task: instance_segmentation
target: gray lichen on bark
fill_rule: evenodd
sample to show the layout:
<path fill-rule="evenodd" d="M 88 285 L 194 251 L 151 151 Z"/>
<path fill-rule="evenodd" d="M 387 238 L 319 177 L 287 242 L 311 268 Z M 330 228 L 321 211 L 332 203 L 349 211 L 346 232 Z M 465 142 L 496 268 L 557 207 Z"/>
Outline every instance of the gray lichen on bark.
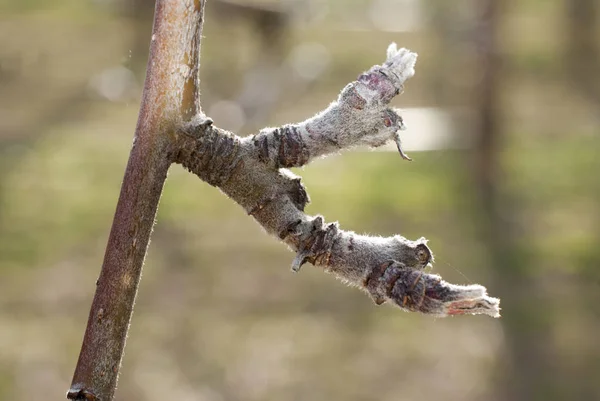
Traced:
<path fill-rule="evenodd" d="M 441 316 L 460 314 L 486 314 L 499 317 L 499 300 L 488 296 L 484 287 L 477 285 L 460 286 L 447 283 L 438 276 L 424 272 L 423 268 L 433 262 L 433 255 L 424 238 L 412 241 L 398 235 L 386 238 L 360 235 L 340 229 L 337 223 L 326 224 L 322 216 L 309 216 L 303 212 L 309 198 L 300 178 L 285 168 L 305 165 L 312 159 L 360 145 L 380 146 L 390 140 L 396 141 L 402 158 L 407 158 L 402 150 L 398 133 L 403 127 L 403 121 L 398 112 L 388 106 L 393 97 L 402 92 L 405 81 L 414 75 L 416 54 L 392 44 L 388 49 L 386 62 L 381 66 L 375 66 L 343 89 L 337 100 L 326 109 L 306 121 L 277 128 L 265 128 L 258 135 L 242 138 L 214 126 L 209 118 L 197 117 L 176 133 L 177 150 L 174 155 L 175 162 L 182 165 L 208 183 L 219 188 L 240 205 L 269 233 L 284 241 L 297 255 L 292 264 L 292 270 L 297 272 L 306 261 L 322 268 L 348 283 L 364 289 L 378 305 L 390 301 L 403 309 Z"/>

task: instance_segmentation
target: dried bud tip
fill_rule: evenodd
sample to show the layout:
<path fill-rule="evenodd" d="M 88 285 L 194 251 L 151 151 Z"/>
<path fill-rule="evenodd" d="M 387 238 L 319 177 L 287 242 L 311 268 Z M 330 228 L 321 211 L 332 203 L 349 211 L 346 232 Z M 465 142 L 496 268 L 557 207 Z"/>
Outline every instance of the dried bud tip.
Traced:
<path fill-rule="evenodd" d="M 486 288 L 480 285 L 458 286 L 447 284 L 448 288 L 451 290 L 449 294 L 448 299 L 444 301 L 444 314 L 449 316 L 467 314 L 485 314 L 496 318 L 500 317 L 500 301 L 498 298 L 488 297 Z"/>
<path fill-rule="evenodd" d="M 479 298 L 455 301 L 446 305 L 446 311 L 447 315 L 477 314 L 485 314 L 498 319 L 500 315 L 499 299 L 484 295 Z"/>
<path fill-rule="evenodd" d="M 397 146 L 397 148 L 400 154 L 403 159 L 408 161 L 412 161 L 412 159 L 406 154 L 404 152 L 402 148 L 402 145 L 401 140 L 398 134 L 399 133 L 396 133 L 394 139 Z"/>
<path fill-rule="evenodd" d="M 307 259 L 307 253 L 302 251 L 299 251 L 297 255 L 292 262 L 291 268 L 292 272 L 299 272 L 303 264 L 306 263 Z"/>
<path fill-rule="evenodd" d="M 415 66 L 417 59 L 417 54 L 405 48 L 397 49 L 396 43 L 391 43 L 387 50 L 387 59 L 384 65 L 386 67 L 397 76 L 398 80 L 397 84 L 401 85 L 402 83 L 415 74 L 414 66 Z"/>
<path fill-rule="evenodd" d="M 397 52 L 397 44 L 394 42 L 393 42 L 388 46 L 387 51 L 387 60 L 389 60 L 394 57 L 394 56 Z"/>

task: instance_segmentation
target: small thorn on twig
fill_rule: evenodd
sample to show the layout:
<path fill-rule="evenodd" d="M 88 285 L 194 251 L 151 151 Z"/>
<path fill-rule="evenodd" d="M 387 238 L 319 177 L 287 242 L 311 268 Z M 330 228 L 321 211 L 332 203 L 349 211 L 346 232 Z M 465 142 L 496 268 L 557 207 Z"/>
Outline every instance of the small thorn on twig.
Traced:
<path fill-rule="evenodd" d="M 400 137 L 398 133 L 396 133 L 394 139 L 397 146 L 397 148 L 401 156 L 404 160 L 412 161 L 412 157 L 411 159 L 406 153 L 405 155 L 404 151 L 403 151 Z M 405 127 L 403 123 L 401 123 L 400 129 L 402 130 L 404 126 L 404 130 L 405 128 Z"/>
<path fill-rule="evenodd" d="M 299 251 L 297 255 L 292 262 L 291 268 L 292 272 L 299 272 L 303 264 L 307 261 L 308 255 L 309 254 L 305 251 Z"/>

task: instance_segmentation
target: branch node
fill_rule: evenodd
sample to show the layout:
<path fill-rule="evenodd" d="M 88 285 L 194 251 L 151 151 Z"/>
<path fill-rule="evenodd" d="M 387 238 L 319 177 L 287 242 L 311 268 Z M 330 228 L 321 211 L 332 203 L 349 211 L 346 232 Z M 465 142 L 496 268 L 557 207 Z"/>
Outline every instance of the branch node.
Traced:
<path fill-rule="evenodd" d="M 73 400 L 76 401 L 96 401 L 97 399 L 96 395 L 90 391 L 85 389 L 77 389 L 71 388 L 67 393 L 67 399 Z"/>
<path fill-rule="evenodd" d="M 209 117 L 204 116 L 201 121 L 197 122 L 200 127 L 208 127 L 212 125 L 213 125 L 214 121 Z"/>
<path fill-rule="evenodd" d="M 265 129 L 251 139 L 258 152 L 258 159 L 265 164 L 271 163 L 275 169 L 282 167 L 298 167 L 307 163 L 310 157 L 310 152 L 301 134 L 297 125 L 289 124 L 279 128 Z"/>
<path fill-rule="evenodd" d="M 310 202 L 310 198 L 304 186 L 301 181 L 300 177 L 291 178 L 292 188 L 288 193 L 289 197 L 299 210 L 304 211 L 305 206 Z M 286 169 L 281 171 L 287 171 Z"/>
<path fill-rule="evenodd" d="M 282 240 L 289 236 L 297 236 L 301 235 L 302 232 L 300 226 L 302 222 L 303 221 L 299 219 L 292 222 L 279 234 L 279 238 Z"/>
<path fill-rule="evenodd" d="M 303 251 L 299 251 L 296 256 L 292 262 L 291 269 L 292 272 L 299 272 L 303 264 L 307 261 L 309 253 L 309 252 L 305 250 Z"/>
<path fill-rule="evenodd" d="M 306 239 L 299 238 L 295 240 L 290 240 L 290 242 L 297 242 L 297 255 L 293 261 L 291 267 L 293 272 L 298 272 L 304 263 L 309 262 L 316 266 L 324 266 L 326 270 L 329 266 L 332 253 L 332 249 L 335 244 L 337 236 L 339 231 L 337 223 L 330 223 L 324 227 L 324 221 L 322 216 L 317 216 L 311 221 L 308 235 Z M 291 232 L 297 232 L 296 228 L 300 226 L 300 222 L 292 228 Z M 299 236 L 303 233 L 300 231 Z"/>
<path fill-rule="evenodd" d="M 180 131 L 194 140 L 184 140 L 180 142 L 179 150 L 175 158 L 175 162 L 183 164 L 190 171 L 198 173 L 202 179 L 211 185 L 218 187 L 228 181 L 237 169 L 244 165 L 241 155 L 239 138 L 227 132 L 222 131 L 212 126 L 212 120 L 208 119 L 195 120 Z"/>
<path fill-rule="evenodd" d="M 212 126 L 214 122 L 211 118 L 206 116 L 202 114 L 198 114 L 189 121 L 184 123 L 181 128 L 181 132 L 187 135 L 191 136 L 195 138 L 200 138 L 205 134 L 205 130 Z"/>
<path fill-rule="evenodd" d="M 417 252 L 417 257 L 423 267 L 427 266 L 429 263 L 433 262 L 433 256 L 430 250 L 427 246 L 426 244 L 427 240 L 426 239 L 422 237 L 416 242 L 423 241 L 418 244 L 416 248 Z"/>
<path fill-rule="evenodd" d="M 367 270 L 367 274 L 362 283 L 366 290 L 373 300 L 375 304 L 380 305 L 384 303 L 386 299 L 378 290 L 379 286 L 379 282 L 384 273 L 390 265 L 391 266 L 395 261 L 391 260 L 370 268 L 372 269 Z"/>

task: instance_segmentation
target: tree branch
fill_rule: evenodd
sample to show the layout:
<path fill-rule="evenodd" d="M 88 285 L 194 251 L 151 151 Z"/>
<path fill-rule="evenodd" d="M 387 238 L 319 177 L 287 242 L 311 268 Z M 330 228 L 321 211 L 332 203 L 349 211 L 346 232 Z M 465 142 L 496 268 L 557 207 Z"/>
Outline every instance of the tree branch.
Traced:
<path fill-rule="evenodd" d="M 102 268 L 91 309 L 79 359 L 67 397 L 74 400 L 111 400 L 114 393 L 128 329 L 150 235 L 167 171 L 172 161 L 173 142 L 168 133 L 187 118 L 200 113 L 198 94 L 199 81 L 197 76 L 204 1 L 157 0 L 147 73 L 137 127 L 119 198 Z"/>
<path fill-rule="evenodd" d="M 394 139 L 401 155 L 404 159 L 411 160 L 403 152 L 398 131 L 404 129 L 403 120 L 398 111 L 387 107 L 392 98 L 403 91 L 404 82 L 413 76 L 417 55 L 405 49 L 398 50 L 393 42 L 388 48 L 386 62 L 381 66 L 375 66 L 359 77 L 357 81 L 346 86 L 342 91 L 338 99 L 322 112 L 302 123 L 289 125 L 279 128 L 265 128 L 257 135 L 252 140 L 258 149 L 260 158 L 273 168 L 286 167 L 298 167 L 307 163 L 310 159 L 336 152 L 347 147 L 364 145 L 376 147 L 384 144 L 390 139 Z"/>
<path fill-rule="evenodd" d="M 424 238 L 414 241 L 398 236 L 387 238 L 365 236 L 339 229 L 337 223 L 325 224 L 321 216 L 312 217 L 305 214 L 303 210 L 309 199 L 300 179 L 287 170 L 279 168 L 305 165 L 311 158 L 359 145 L 380 146 L 390 139 L 395 139 L 402 154 L 398 133 L 403 126 L 402 119 L 398 113 L 386 106 L 402 89 L 404 82 L 414 74 L 416 54 L 392 44 L 388 49 L 388 59 L 382 66 L 375 66 L 343 89 L 337 101 L 316 116 L 302 123 L 264 130 L 254 137 L 242 138 L 213 126 L 211 120 L 197 118 L 177 133 L 178 152 L 174 160 L 210 184 L 217 187 L 239 204 L 263 226 L 267 232 L 278 237 L 298 253 L 291 266 L 297 272 L 305 261 L 321 267 L 345 281 L 366 290 L 378 305 L 390 300 L 403 309 L 441 316 L 460 314 L 487 314 L 495 317 L 499 316 L 499 300 L 487 296 L 485 288 L 479 285 L 457 286 L 444 282 L 439 276 L 425 273 L 421 270 L 434 260 Z"/>
<path fill-rule="evenodd" d="M 444 282 L 439 276 L 422 272 L 434 259 L 424 237 L 414 242 L 398 236 L 387 238 L 365 236 L 339 229 L 337 223 L 326 224 L 321 216 L 307 216 L 303 210 L 309 199 L 300 179 L 282 167 L 302 166 L 311 159 L 357 145 L 380 146 L 390 139 L 395 140 L 402 157 L 408 159 L 402 150 L 398 131 L 403 128 L 402 118 L 396 110 L 388 107 L 389 101 L 402 91 L 404 82 L 414 74 L 415 54 L 405 49 L 397 50 L 395 44 L 389 46 L 386 63 L 372 68 L 344 89 L 337 100 L 321 113 L 302 123 L 264 130 L 254 137 L 242 138 L 213 126 L 212 121 L 202 114 L 199 99 L 199 54 L 204 4 L 204 0 L 157 0 L 147 73 L 136 132 L 119 199 L 78 362 L 67 398 L 78 400 L 109 400 L 113 397 L 143 263 L 159 200 L 169 165 L 175 160 L 210 184 L 219 188 L 240 205 L 270 233 L 278 237 L 297 253 L 291 268 L 296 272 L 306 262 L 319 266 L 369 293 L 378 305 L 388 300 L 404 309 L 441 316 L 470 313 L 499 316 L 499 300 L 487 296 L 485 288 L 478 285 L 458 286 Z"/>

